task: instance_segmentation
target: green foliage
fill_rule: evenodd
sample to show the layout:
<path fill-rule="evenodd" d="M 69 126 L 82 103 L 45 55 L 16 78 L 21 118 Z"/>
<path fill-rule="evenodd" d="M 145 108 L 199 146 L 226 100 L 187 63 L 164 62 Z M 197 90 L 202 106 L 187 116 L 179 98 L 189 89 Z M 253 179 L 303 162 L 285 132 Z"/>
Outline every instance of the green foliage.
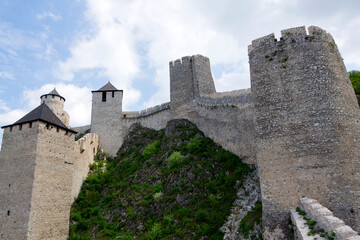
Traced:
<path fill-rule="evenodd" d="M 168 160 L 168 164 L 170 168 L 174 168 L 179 166 L 184 162 L 184 158 L 185 157 L 181 156 L 180 152 L 175 151 L 175 152 L 172 153 Z"/>
<path fill-rule="evenodd" d="M 350 80 L 352 84 L 355 91 L 356 95 L 360 95 L 360 71 L 356 71 L 354 70 L 349 72 L 348 72 Z"/>
<path fill-rule="evenodd" d="M 71 208 L 70 227 L 69 239 L 143 239 L 223 239 L 223 233 L 219 231 L 229 213 L 236 196 L 237 191 L 234 187 L 236 182 L 243 183 L 247 175 L 252 169 L 233 154 L 224 150 L 208 138 L 193 125 L 189 124 L 176 125 L 171 136 L 165 137 L 164 130 L 158 131 L 137 127 L 129 138 L 125 141 L 116 158 L 108 158 L 106 154 L 98 153 L 95 163 L 90 166 L 90 172 L 77 198 Z"/>
<path fill-rule="evenodd" d="M 244 237 L 245 239 L 249 238 L 250 230 L 251 232 L 254 228 L 254 224 L 261 224 L 262 208 L 262 203 L 259 201 L 257 201 L 254 206 L 241 221 L 240 224 L 239 229 Z"/>
<path fill-rule="evenodd" d="M 159 151 L 159 148 L 161 143 L 158 139 L 157 141 L 155 141 L 151 143 L 145 147 L 142 153 L 142 155 L 146 160 L 150 158 L 153 155 Z"/>

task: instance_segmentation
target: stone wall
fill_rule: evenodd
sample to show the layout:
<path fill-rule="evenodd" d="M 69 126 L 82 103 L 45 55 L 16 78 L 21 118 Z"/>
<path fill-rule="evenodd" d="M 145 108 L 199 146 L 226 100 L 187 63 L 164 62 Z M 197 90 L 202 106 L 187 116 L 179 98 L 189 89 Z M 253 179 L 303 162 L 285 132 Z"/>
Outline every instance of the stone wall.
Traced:
<path fill-rule="evenodd" d="M 94 163 L 94 158 L 98 150 L 99 144 L 99 139 L 97 134 L 89 133 L 84 136 L 75 142 L 74 153 L 73 176 L 71 198 L 73 201 L 77 197 L 80 191 L 82 184 L 86 178 L 88 174 L 89 170 L 89 165 Z"/>
<path fill-rule="evenodd" d="M 39 133 L 37 139 L 37 148 L 34 177 L 34 182 L 32 191 L 31 202 L 30 218 L 28 235 L 28 239 L 67 239 L 69 226 L 69 217 L 70 211 L 72 182 L 74 158 L 74 134 L 59 128 L 40 122 L 39 125 Z"/>
<path fill-rule="evenodd" d="M 307 239 L 312 240 L 315 238 L 319 240 L 322 239 L 328 239 L 324 236 L 321 236 L 321 233 L 326 234 L 332 237 L 336 240 L 360 240 L 360 236 L 352 228 L 348 226 L 340 219 L 334 216 L 332 212 L 327 208 L 322 206 L 318 201 L 314 199 L 310 199 L 306 197 L 302 197 L 300 200 L 300 209 L 307 214 L 303 217 L 294 209 L 291 210 L 291 216 L 293 225 L 294 223 L 295 233 L 295 239 Z M 323 230 L 314 236 L 309 236 L 308 234 L 311 230 L 305 220 L 304 217 L 310 220 L 317 221 L 314 227 Z"/>
<path fill-rule="evenodd" d="M 31 129 L 28 124 L 22 125 L 21 131 L 18 126 L 4 128 L 2 144 L 2 148 L 0 160 L 0 239 L 8 240 L 9 239 L 16 239 L 21 240 L 26 239 L 29 225 L 31 198 L 34 179 L 35 165 L 37 150 L 37 146 L 36 137 L 39 131 L 39 123 L 32 123 Z"/>
<path fill-rule="evenodd" d="M 288 221 L 290 209 L 298 205 L 300 197 L 304 195 L 317 199 L 339 217 L 356 230 L 360 229 L 360 186 L 359 163 L 360 155 L 357 144 L 360 139 L 360 113 L 350 81 L 338 49 L 331 35 L 316 27 L 310 27 L 308 35 L 304 27 L 282 30 L 282 37 L 278 41 L 272 34 L 253 41 L 249 49 L 251 81 L 257 139 L 257 162 L 259 169 L 263 206 L 263 225 L 274 230 L 278 224 L 289 237 Z"/>
<path fill-rule="evenodd" d="M 22 124 L 20 130 L 20 125 L 5 128 L 3 138 L 3 148 L 0 161 L 0 183 L 1 188 L 0 192 L 1 196 L 0 207 L 0 239 L 66 239 L 68 234 L 69 217 L 71 200 L 72 177 L 73 173 L 72 169 L 74 153 L 73 151 L 74 141 L 74 135 L 70 132 L 58 128 L 40 121 L 30 123 Z"/>
<path fill-rule="evenodd" d="M 99 135 L 99 143 L 106 151 L 110 156 L 114 156 L 119 149 L 123 141 L 122 134 L 122 126 L 121 122 L 122 108 L 122 103 L 123 91 L 110 91 L 106 92 L 106 102 L 102 101 L 102 92 L 94 91 L 92 101 L 91 128 L 91 132 Z"/>

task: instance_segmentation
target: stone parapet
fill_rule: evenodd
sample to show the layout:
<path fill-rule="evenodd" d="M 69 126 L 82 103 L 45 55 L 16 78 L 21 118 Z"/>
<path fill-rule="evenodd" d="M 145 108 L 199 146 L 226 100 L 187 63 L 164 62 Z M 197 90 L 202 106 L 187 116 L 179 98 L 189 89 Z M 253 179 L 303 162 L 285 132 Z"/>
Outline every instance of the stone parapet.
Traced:
<path fill-rule="evenodd" d="M 321 205 L 317 200 L 308 198 L 303 196 L 300 200 L 300 209 L 306 213 L 306 218 L 316 221 L 316 225 L 325 232 L 331 234 L 334 240 L 360 240 L 360 237 L 357 232 L 347 225 L 340 219 L 334 216 L 332 212 L 327 208 Z M 296 239 L 312 239 L 316 238 L 320 240 L 321 239 L 326 239 L 320 235 L 310 236 L 307 234 L 311 231 L 306 223 L 306 221 L 295 209 L 291 209 L 291 215 L 292 221 L 295 226 L 296 230 Z"/>
<path fill-rule="evenodd" d="M 155 105 L 157 106 L 152 107 L 139 111 L 127 111 L 122 112 L 122 118 L 125 119 L 135 119 L 144 118 L 162 111 L 170 109 L 170 102 L 167 102 L 160 105 Z"/>

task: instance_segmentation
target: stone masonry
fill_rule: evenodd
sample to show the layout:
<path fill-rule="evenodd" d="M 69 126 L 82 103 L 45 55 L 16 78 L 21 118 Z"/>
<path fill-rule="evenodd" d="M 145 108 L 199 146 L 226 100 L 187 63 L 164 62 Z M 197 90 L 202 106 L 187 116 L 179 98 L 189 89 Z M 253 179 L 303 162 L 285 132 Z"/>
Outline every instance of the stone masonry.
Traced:
<path fill-rule="evenodd" d="M 282 36 L 278 42 L 272 34 L 260 39 L 254 40 L 249 48 L 249 53 L 253 103 L 255 115 L 256 137 L 256 157 L 259 171 L 263 204 L 263 225 L 272 229 L 278 226 L 286 232 L 289 216 L 288 211 L 298 205 L 300 196 L 306 196 L 316 199 L 322 204 L 330 209 L 334 214 L 356 230 L 360 230 L 360 174 L 360 154 L 358 146 L 360 135 L 360 113 L 353 90 L 340 54 L 334 41 L 330 34 L 317 27 L 310 27 L 307 35 L 305 27 L 300 27 L 282 31 Z"/>
<path fill-rule="evenodd" d="M 289 225 L 290 210 L 298 206 L 301 196 L 312 197 L 356 231 L 360 231 L 360 152 L 358 146 L 360 131 L 360 111 L 341 56 L 331 35 L 317 27 L 309 27 L 307 34 L 305 27 L 282 30 L 279 41 L 273 34 L 254 40 L 249 47 L 249 57 L 251 81 L 251 89 L 237 90 L 222 93 L 216 92 L 208 58 L 200 55 L 189 56 L 170 62 L 170 102 L 140 111 L 122 111 L 123 91 L 116 89 L 110 82 L 93 92 L 91 125 L 74 128 L 81 133 L 92 132 L 74 143 L 74 130 L 68 129 L 68 116 L 63 111 L 64 99 L 55 90 L 41 97 L 42 105 L 33 111 L 40 114 L 42 110 L 53 113 L 47 121 L 40 117 L 32 121 L 18 122 L 4 127 L 3 145 L 0 155 L 0 239 L 66 239 L 68 229 L 69 209 L 89 171 L 88 166 L 92 162 L 98 148 L 102 148 L 111 156 L 115 156 L 133 123 L 140 123 L 147 128 L 162 129 L 170 119 L 184 118 L 190 120 L 209 137 L 226 149 L 242 157 L 245 162 L 258 166 L 263 207 L 263 225 L 268 237 L 273 232 L 288 239 L 292 236 Z"/>
<path fill-rule="evenodd" d="M 93 160 L 98 147 L 98 136 L 94 134 L 88 134 L 78 141 L 74 142 L 75 131 L 68 129 L 64 123 L 68 123 L 68 118 L 63 121 L 57 116 L 67 116 L 61 112 L 65 99 L 59 95 L 51 97 L 52 92 L 41 97 L 41 105 L 12 125 L 4 126 L 2 149 L 0 153 L 0 239 L 13 240 L 29 239 L 33 240 L 52 239 L 68 239 L 70 206 L 80 189 L 82 183 L 88 173 L 89 165 Z M 52 100 L 48 106 L 46 98 Z"/>

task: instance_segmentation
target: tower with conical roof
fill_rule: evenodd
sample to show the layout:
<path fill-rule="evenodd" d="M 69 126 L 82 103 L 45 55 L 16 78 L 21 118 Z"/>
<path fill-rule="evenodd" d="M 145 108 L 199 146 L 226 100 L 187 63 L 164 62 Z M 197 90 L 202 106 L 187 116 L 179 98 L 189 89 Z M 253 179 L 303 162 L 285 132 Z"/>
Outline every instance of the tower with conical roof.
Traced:
<path fill-rule="evenodd" d="M 116 88 L 109 82 L 96 91 L 92 91 L 92 102 L 91 125 L 91 132 L 99 135 L 99 143 L 104 150 L 111 156 L 115 156 L 120 147 L 122 143 L 122 128 L 121 123 L 122 105 L 123 91 Z"/>
<path fill-rule="evenodd" d="M 41 99 L 41 103 L 45 103 L 60 120 L 67 126 L 69 126 L 69 117 L 68 113 L 64 111 L 64 108 L 65 98 L 60 95 L 55 88 L 50 92 L 50 93 L 42 95 L 40 98 Z"/>
<path fill-rule="evenodd" d="M 74 148 L 74 137 L 76 132 L 70 129 L 66 125 L 58 116 L 65 100 L 58 93 L 52 92 L 41 97 L 42 104 L 11 125 L 3 126 L 4 130 L 0 160 L 0 239 L 67 239 L 68 234 L 70 206 L 72 201 L 71 196 L 73 172 Z M 55 109 L 55 114 L 52 109 Z"/>

